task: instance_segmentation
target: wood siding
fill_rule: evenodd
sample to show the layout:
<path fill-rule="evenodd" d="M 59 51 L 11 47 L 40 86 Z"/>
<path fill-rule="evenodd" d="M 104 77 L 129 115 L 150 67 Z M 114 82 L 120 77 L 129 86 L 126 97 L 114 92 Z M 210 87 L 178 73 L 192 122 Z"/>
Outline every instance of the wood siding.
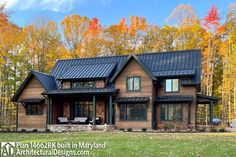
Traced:
<path fill-rule="evenodd" d="M 194 126 L 195 122 L 195 110 L 196 104 L 195 106 L 196 96 L 196 87 L 194 86 L 180 86 L 180 91 L 177 93 L 166 93 L 164 90 L 164 86 L 157 88 L 157 96 L 172 95 L 192 95 L 194 98 L 193 102 L 187 103 L 180 103 L 178 104 L 182 104 L 183 114 L 183 120 L 181 124 L 179 124 L 183 127 L 187 128 L 188 126 L 188 121 L 189 103 L 190 105 L 190 126 Z M 161 109 L 160 105 L 162 104 L 157 104 L 156 112 L 157 112 L 156 116 L 157 122 L 158 127 L 162 126 L 162 124 L 169 123 L 171 122 L 162 122 L 160 118 L 161 116 Z M 169 102 L 168 104 L 170 104 Z"/>
<path fill-rule="evenodd" d="M 105 81 L 103 80 L 97 80 L 95 81 L 96 83 L 96 88 L 104 88 L 105 86 Z"/>
<path fill-rule="evenodd" d="M 42 104 L 43 112 L 43 114 L 41 115 L 26 115 L 26 111 L 23 105 L 22 104 L 18 104 L 18 129 L 36 129 L 34 128 L 40 129 L 44 129 L 46 128 L 47 102 L 46 100 L 44 104 Z M 39 99 L 45 98 L 40 94 L 43 92 L 45 92 L 45 90 L 41 84 L 37 79 L 33 77 L 31 80 L 20 95 L 18 101 L 22 100 L 23 99 L 35 99 L 33 98 Z"/>
<path fill-rule="evenodd" d="M 132 128 L 137 129 L 144 128 L 151 129 L 152 127 L 152 122 L 151 124 L 152 118 L 152 114 L 153 96 L 152 98 L 153 90 L 153 85 L 152 80 L 149 76 L 137 62 L 133 58 L 130 62 L 123 70 L 117 78 L 116 77 L 115 83 L 115 87 L 119 90 L 118 97 L 148 97 L 151 99 L 150 100 L 147 104 L 147 120 L 145 121 L 120 121 L 120 109 L 118 104 L 115 104 L 115 122 L 116 128 Z M 137 92 L 127 92 L 126 89 L 126 78 L 132 76 L 140 76 L 141 78 L 141 91 Z"/>
<path fill-rule="evenodd" d="M 62 82 L 62 89 L 70 89 L 71 87 L 71 83 L 67 81 L 63 81 L 65 82 Z"/>

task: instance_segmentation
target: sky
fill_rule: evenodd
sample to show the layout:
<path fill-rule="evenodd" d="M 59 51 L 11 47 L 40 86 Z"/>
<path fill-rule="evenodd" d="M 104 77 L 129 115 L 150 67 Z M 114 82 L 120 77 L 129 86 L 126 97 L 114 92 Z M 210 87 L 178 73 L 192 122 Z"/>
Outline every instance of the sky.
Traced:
<path fill-rule="evenodd" d="M 235 0 L 0 0 L 0 3 L 6 3 L 6 7 L 11 13 L 11 21 L 16 24 L 20 26 L 24 26 L 29 24 L 39 17 L 45 17 L 48 19 L 56 21 L 59 23 L 66 15 L 77 14 L 91 18 L 96 17 L 100 20 L 100 23 L 104 26 L 108 26 L 111 24 L 117 23 L 122 17 L 128 18 L 132 15 L 137 16 L 146 17 L 148 23 L 155 24 L 161 26 L 165 24 L 165 20 L 170 14 L 174 8 L 181 4 L 190 4 L 198 15 L 198 17 L 203 18 L 207 13 L 210 7 L 214 4 L 218 9 L 223 21 L 227 11 L 227 7 L 231 4 L 236 2 Z"/>

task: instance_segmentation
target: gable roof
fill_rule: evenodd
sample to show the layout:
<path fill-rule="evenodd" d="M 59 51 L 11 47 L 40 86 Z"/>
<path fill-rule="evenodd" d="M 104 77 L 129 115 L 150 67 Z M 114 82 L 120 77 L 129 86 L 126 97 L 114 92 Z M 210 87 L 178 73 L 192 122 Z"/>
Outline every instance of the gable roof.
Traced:
<path fill-rule="evenodd" d="M 201 75 L 201 53 L 199 49 L 196 49 L 192 50 L 175 51 L 165 52 L 159 52 L 147 53 L 139 54 L 135 55 L 138 59 L 149 71 L 154 76 L 158 79 L 161 76 L 155 76 L 156 72 L 166 73 L 162 71 L 193 70 L 194 70 L 195 74 L 191 75 L 191 82 L 196 85 L 200 85 Z M 68 71 L 72 66 L 88 64 L 95 64 L 112 63 L 116 63 L 116 68 L 114 69 L 114 73 L 115 73 L 120 70 L 123 65 L 127 62 L 128 55 L 121 55 L 119 56 L 107 56 L 87 58 L 71 59 L 62 60 L 58 60 L 55 65 L 50 74 L 51 75 L 56 79 L 58 79 Z M 178 77 L 182 75 L 178 73 L 174 75 L 171 74 L 172 75 L 171 77 Z M 60 81 L 56 81 L 59 88 L 60 84 Z M 162 76 L 161 78 L 170 76 L 168 75 L 166 76 Z"/>
<path fill-rule="evenodd" d="M 16 102 L 17 102 L 18 99 L 20 95 L 23 91 L 24 89 L 33 77 L 35 77 L 42 85 L 46 91 L 51 91 L 49 90 L 57 89 L 57 88 L 54 77 L 43 73 L 32 70 L 28 75 L 24 81 L 20 86 L 17 91 L 11 99 L 11 101 Z"/>
<path fill-rule="evenodd" d="M 149 76 L 152 80 L 156 80 L 156 79 L 150 71 L 145 65 L 144 63 L 143 65 L 143 62 L 139 60 L 139 58 L 134 54 L 133 54 L 129 56 L 128 57 L 127 59 L 122 66 L 120 68 L 114 75 L 111 79 L 110 82 L 113 82 L 119 75 L 128 64 L 133 59 L 138 63 Z"/>
<path fill-rule="evenodd" d="M 86 64 L 71 66 L 72 67 L 59 78 L 59 79 L 63 80 L 64 79 L 83 79 L 94 78 L 98 78 L 102 79 L 107 77 L 111 74 L 114 69 L 116 65 L 116 63 L 106 63 L 98 64 L 94 63 L 96 64 Z"/>

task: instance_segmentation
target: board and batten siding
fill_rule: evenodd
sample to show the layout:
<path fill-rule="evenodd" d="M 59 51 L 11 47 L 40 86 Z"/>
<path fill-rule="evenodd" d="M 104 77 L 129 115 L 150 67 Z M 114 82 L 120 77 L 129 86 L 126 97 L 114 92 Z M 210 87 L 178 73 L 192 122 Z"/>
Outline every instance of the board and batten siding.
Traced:
<path fill-rule="evenodd" d="M 117 97 L 149 97 L 150 100 L 147 104 L 147 120 L 145 121 L 121 121 L 120 118 L 120 110 L 119 105 L 123 105 L 121 104 L 115 104 L 115 124 L 116 128 L 130 128 L 137 129 L 144 128 L 151 129 L 152 127 L 152 108 L 153 102 L 152 98 L 153 88 L 153 84 L 152 80 L 149 76 L 137 62 L 136 60 L 132 59 L 121 72 L 118 76 L 115 81 L 115 88 L 120 90 Z M 140 76 L 141 78 L 141 91 L 135 92 L 127 92 L 126 89 L 126 78 L 132 76 Z"/>
<path fill-rule="evenodd" d="M 26 115 L 26 111 L 22 104 L 18 104 L 18 130 L 25 129 L 44 129 L 46 128 L 47 102 L 45 101 L 46 102 L 42 105 L 43 109 L 43 114 L 41 115 Z M 45 90 L 40 82 L 39 82 L 34 76 L 26 86 L 22 93 L 20 95 L 18 99 L 18 101 L 20 101 L 24 99 L 44 99 L 44 97 L 40 94 L 43 92 L 45 92 Z"/>
<path fill-rule="evenodd" d="M 190 126 L 194 126 L 195 122 L 195 110 L 196 104 L 195 106 L 196 96 L 196 90 L 197 90 L 195 86 L 181 86 L 180 84 L 180 91 L 175 93 L 166 93 L 164 88 L 166 87 L 164 86 L 157 88 L 157 96 L 161 96 L 176 95 L 184 95 L 193 96 L 193 100 L 190 104 Z M 189 116 L 188 115 L 189 107 L 189 103 L 180 103 L 178 104 L 182 104 L 183 114 L 183 120 L 181 124 L 185 129 L 188 125 L 188 120 Z M 160 118 L 161 116 L 161 103 L 157 103 L 157 112 L 156 110 L 157 115 L 156 116 L 158 128 L 161 124 L 169 123 L 167 122 L 162 122 Z M 171 104 L 170 102 L 169 104 Z"/>

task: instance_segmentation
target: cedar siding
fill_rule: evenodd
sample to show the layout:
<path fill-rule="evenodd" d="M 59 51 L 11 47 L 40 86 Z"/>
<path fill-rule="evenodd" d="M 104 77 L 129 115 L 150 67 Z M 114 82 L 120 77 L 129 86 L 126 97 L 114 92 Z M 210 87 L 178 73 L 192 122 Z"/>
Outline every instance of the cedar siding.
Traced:
<path fill-rule="evenodd" d="M 119 93 L 118 93 L 117 97 L 149 97 L 150 99 L 147 104 L 147 120 L 145 121 L 120 121 L 120 115 L 119 104 L 115 104 L 115 122 L 116 128 L 146 128 L 151 129 L 152 127 L 151 123 L 152 119 L 152 93 L 153 85 L 152 80 L 150 77 L 144 70 L 137 62 L 135 59 L 132 59 L 126 66 L 116 79 L 114 85 L 115 83 L 115 88 L 119 89 Z M 126 89 L 126 78 L 132 76 L 140 76 L 141 78 L 141 91 L 135 92 L 127 92 Z"/>
<path fill-rule="evenodd" d="M 47 107 L 46 100 L 42 106 L 43 108 L 43 114 L 41 115 L 26 115 L 26 111 L 23 105 L 22 104 L 18 104 L 18 130 L 21 130 L 22 128 L 27 129 L 45 129 L 46 127 Z M 34 77 L 33 77 L 26 86 L 23 91 L 19 96 L 18 101 L 25 99 L 31 99 L 29 98 L 36 99 L 34 98 L 40 99 L 44 99 L 44 97 L 40 94 L 43 92 L 45 92 L 45 90 L 41 83 Z"/>

